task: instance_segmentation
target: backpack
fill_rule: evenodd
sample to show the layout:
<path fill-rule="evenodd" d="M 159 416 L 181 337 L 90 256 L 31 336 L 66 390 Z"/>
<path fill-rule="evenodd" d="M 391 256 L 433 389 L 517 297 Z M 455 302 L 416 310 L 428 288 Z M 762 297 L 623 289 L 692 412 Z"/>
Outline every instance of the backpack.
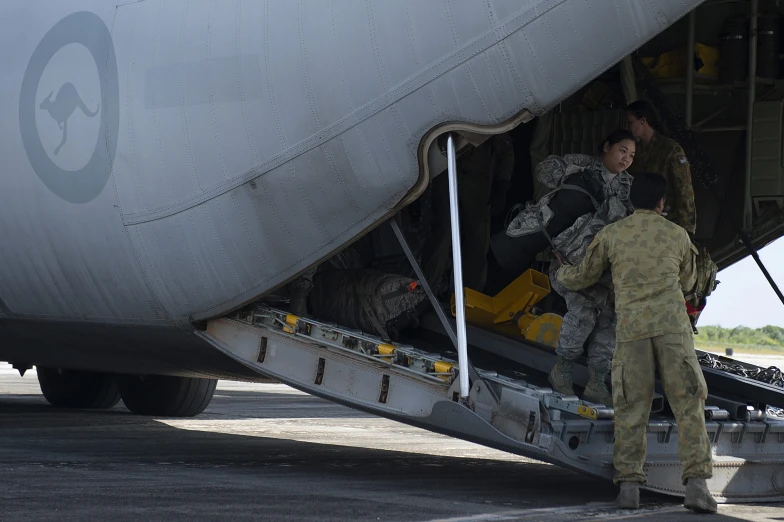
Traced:
<path fill-rule="evenodd" d="M 309 296 L 310 309 L 314 317 L 387 339 L 397 340 L 401 331 L 418 326 L 420 315 L 430 306 L 425 291 L 417 281 L 408 277 L 366 269 L 360 270 L 336 270 L 317 273 L 313 282 L 313 288 Z"/>
<path fill-rule="evenodd" d="M 706 299 L 715 289 L 719 283 L 716 278 L 717 277 L 718 267 L 712 260 L 707 247 L 694 245 L 697 247 L 696 272 L 697 277 L 695 285 L 689 293 L 685 295 L 687 310 L 692 324 L 692 328 L 696 331 L 696 324 L 700 314 L 706 305 Z"/>

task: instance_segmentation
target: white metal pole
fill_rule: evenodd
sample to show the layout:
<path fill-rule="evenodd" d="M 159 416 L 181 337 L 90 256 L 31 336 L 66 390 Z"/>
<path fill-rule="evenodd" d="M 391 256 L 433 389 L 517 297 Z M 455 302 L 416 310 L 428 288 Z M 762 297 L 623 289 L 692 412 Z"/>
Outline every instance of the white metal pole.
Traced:
<path fill-rule="evenodd" d="M 449 134 L 447 142 L 448 175 L 449 187 L 451 231 L 454 277 L 456 311 L 457 345 L 459 368 L 460 394 L 461 398 L 467 398 L 469 394 L 469 365 L 467 351 L 467 341 L 464 302 L 464 292 L 462 272 L 462 265 L 457 183 L 456 151 L 453 135 Z"/>

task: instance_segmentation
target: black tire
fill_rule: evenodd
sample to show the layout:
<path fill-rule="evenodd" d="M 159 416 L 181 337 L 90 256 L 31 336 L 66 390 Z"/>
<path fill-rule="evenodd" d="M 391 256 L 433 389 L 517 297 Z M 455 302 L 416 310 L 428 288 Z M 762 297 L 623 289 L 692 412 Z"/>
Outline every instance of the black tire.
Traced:
<path fill-rule="evenodd" d="M 214 393 L 217 383 L 217 379 L 190 378 L 153 375 L 143 376 L 121 376 L 118 381 L 121 396 L 125 405 L 132 413 L 140 415 L 175 417 L 192 417 L 203 412 L 208 405 Z"/>
<path fill-rule="evenodd" d="M 116 376 L 102 373 L 41 367 L 36 366 L 37 374 L 41 390 L 45 398 L 54 407 L 73 408 L 104 409 L 111 408 L 119 402 L 120 398 Z"/>

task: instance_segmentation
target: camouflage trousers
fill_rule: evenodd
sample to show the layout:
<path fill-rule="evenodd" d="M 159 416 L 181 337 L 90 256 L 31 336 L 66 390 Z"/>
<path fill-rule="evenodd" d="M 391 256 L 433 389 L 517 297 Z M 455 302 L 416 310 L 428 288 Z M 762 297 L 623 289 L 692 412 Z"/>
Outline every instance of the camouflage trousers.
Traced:
<path fill-rule="evenodd" d="M 683 466 L 682 477 L 684 484 L 688 478 L 710 478 L 712 474 L 711 446 L 707 434 L 704 417 L 704 408 L 707 395 L 707 387 L 694 351 L 692 333 L 664 335 L 635 341 L 618 343 L 612 365 L 613 402 L 615 413 L 615 438 L 613 463 L 617 473 L 614 483 L 625 482 L 645 483 L 647 479 L 644 469 L 647 447 L 647 427 L 655 383 L 655 367 L 659 370 L 665 393 L 674 413 L 678 427 L 679 458 Z"/>
<path fill-rule="evenodd" d="M 551 287 L 566 300 L 567 312 L 563 318 L 560 337 L 556 347 L 556 353 L 568 360 L 574 360 L 587 351 L 588 365 L 604 376 L 610 372 L 616 341 L 616 319 L 613 289 L 598 283 L 589 288 L 579 292 L 568 290 L 560 284 L 555 276 L 556 269 L 550 271 Z"/>

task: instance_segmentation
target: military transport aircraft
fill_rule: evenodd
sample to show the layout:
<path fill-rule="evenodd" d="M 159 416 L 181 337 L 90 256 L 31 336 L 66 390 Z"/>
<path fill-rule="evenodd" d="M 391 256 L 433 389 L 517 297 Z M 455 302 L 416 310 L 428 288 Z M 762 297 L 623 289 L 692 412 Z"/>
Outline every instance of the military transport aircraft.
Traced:
<path fill-rule="evenodd" d="M 696 8 L 701 0 L 313 0 L 283 1 L 229 0 L 9 0 L 0 4 L 0 154 L 4 187 L 0 194 L 0 358 L 21 370 L 36 366 L 45 397 L 55 406 L 112 407 L 120 398 L 134 413 L 179 416 L 197 415 L 208 405 L 218 379 L 256 380 L 271 376 L 305 391 L 366 411 L 604 477 L 610 477 L 612 411 L 557 396 L 548 389 L 486 369 L 472 368 L 471 388 L 463 390 L 457 364 L 423 346 L 403 345 L 254 303 L 384 223 L 423 194 L 432 176 L 448 168 L 437 139 L 450 132 L 457 147 L 529 124 Z M 748 420 L 711 425 L 720 467 L 711 487 L 719 498 L 734 500 L 780 499 L 783 425 Z M 681 495 L 676 435 L 671 419 L 651 422 L 650 489 Z M 739 258 L 736 237 L 715 207 L 702 213 L 719 224 L 714 251 L 720 264 Z M 782 210 L 774 206 L 750 231 L 757 246 L 781 235 Z M 734 192 L 730 204 L 743 204 L 743 193 Z M 754 454 L 755 466 L 745 465 L 745 457 Z"/>

